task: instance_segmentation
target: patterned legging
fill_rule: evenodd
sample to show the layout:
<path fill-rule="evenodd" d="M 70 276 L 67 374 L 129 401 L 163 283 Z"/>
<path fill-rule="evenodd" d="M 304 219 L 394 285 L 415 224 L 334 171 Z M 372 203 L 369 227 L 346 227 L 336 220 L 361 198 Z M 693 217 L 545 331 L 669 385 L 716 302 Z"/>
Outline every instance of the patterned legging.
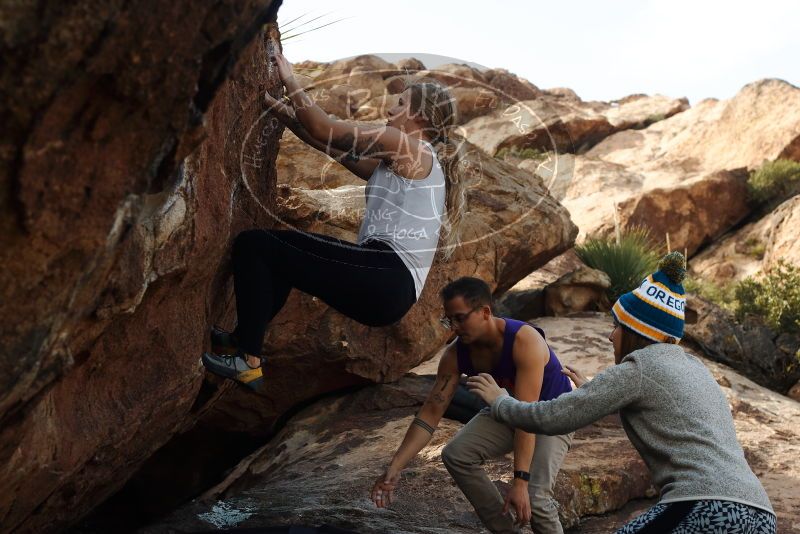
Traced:
<path fill-rule="evenodd" d="M 644 534 L 648 533 L 697 534 L 775 534 L 777 530 L 776 516 L 767 511 L 736 502 L 716 500 L 699 500 L 697 501 L 684 501 L 665 504 L 657 504 L 616 531 L 616 534 Z"/>

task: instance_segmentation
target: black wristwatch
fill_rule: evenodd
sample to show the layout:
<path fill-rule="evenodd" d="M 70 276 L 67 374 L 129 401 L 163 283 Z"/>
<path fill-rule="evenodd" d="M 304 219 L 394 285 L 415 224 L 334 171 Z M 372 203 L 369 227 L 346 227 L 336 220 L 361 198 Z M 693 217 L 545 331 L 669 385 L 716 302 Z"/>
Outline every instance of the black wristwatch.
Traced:
<path fill-rule="evenodd" d="M 517 470 L 518 471 L 514 471 L 514 478 L 519 478 L 525 481 L 530 481 L 530 473 L 525 471 Z"/>

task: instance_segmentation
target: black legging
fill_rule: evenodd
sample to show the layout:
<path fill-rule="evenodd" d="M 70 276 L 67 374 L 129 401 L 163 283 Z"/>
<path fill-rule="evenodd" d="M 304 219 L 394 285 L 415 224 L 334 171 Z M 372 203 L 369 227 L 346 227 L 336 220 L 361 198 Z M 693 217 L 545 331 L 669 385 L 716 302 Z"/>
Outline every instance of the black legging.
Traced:
<path fill-rule="evenodd" d="M 385 326 L 399 321 L 416 301 L 415 285 L 411 274 L 399 256 L 385 243 L 373 241 L 358 245 L 324 235 L 282 230 L 256 230 L 243 231 L 235 238 L 232 255 L 238 322 L 235 332 L 239 347 L 248 354 L 260 355 L 267 325 L 284 305 L 292 287 L 322 299 L 325 303 L 352 319 L 369 326 Z"/>

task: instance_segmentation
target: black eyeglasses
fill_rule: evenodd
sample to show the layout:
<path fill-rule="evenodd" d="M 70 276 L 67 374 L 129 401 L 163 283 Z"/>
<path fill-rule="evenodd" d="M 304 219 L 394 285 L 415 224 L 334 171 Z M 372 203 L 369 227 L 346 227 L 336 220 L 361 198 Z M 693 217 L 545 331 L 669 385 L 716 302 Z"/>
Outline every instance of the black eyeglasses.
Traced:
<path fill-rule="evenodd" d="M 452 329 L 454 324 L 462 324 L 468 317 L 471 314 L 482 307 L 482 305 L 479 305 L 466 313 L 454 315 L 452 319 L 446 316 L 442 316 L 439 321 L 442 326 L 448 330 Z"/>

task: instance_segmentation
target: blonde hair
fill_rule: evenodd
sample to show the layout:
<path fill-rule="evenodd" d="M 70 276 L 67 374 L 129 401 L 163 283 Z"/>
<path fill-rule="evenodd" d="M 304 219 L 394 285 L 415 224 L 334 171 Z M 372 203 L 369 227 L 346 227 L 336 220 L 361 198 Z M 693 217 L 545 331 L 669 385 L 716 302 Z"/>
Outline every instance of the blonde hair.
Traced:
<path fill-rule="evenodd" d="M 456 120 L 457 103 L 446 87 L 434 80 L 421 80 L 406 85 L 406 89 L 410 91 L 410 111 L 415 114 L 419 113 L 428 124 L 423 130 L 431 138 L 439 161 L 443 169 L 446 182 L 446 216 L 442 224 L 444 243 L 444 258 L 449 259 L 460 241 L 460 229 L 466 210 L 467 199 L 466 190 L 466 174 L 464 168 L 465 159 L 462 139 L 453 137 Z"/>

